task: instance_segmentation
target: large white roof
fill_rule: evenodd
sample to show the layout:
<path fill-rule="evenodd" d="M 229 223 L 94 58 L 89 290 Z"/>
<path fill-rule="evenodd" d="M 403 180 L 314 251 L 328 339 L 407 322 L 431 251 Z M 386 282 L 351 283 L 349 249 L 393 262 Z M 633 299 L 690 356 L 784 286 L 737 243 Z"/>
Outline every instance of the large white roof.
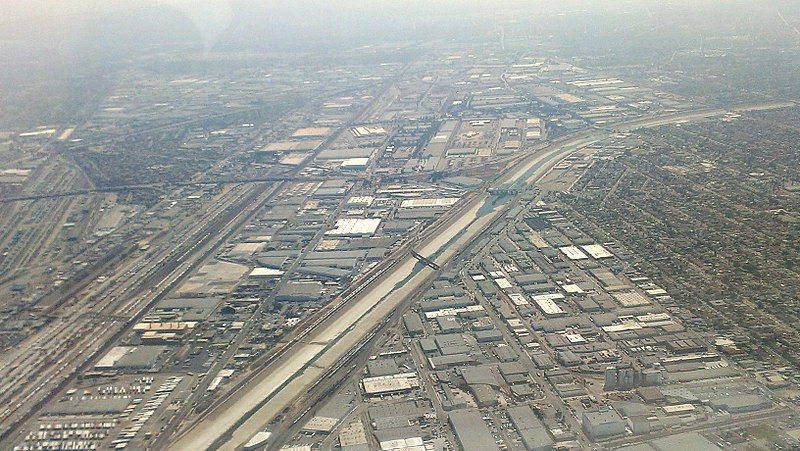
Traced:
<path fill-rule="evenodd" d="M 594 258 L 597 259 L 608 258 L 613 257 L 613 254 L 611 253 L 605 248 L 601 245 L 597 244 L 590 245 L 586 245 L 581 247 Z"/>
<path fill-rule="evenodd" d="M 381 223 L 381 218 L 344 218 L 339 220 L 338 219 L 334 228 L 326 232 L 326 235 L 339 236 L 354 236 L 373 235 Z"/>
<path fill-rule="evenodd" d="M 424 207 L 443 207 L 450 206 L 456 203 L 461 198 L 455 197 L 446 197 L 444 198 L 425 198 L 411 199 L 405 200 L 401 203 L 401 207 L 405 208 Z"/>
<path fill-rule="evenodd" d="M 560 248 L 561 252 L 565 254 L 570 260 L 579 260 L 588 259 L 589 257 L 584 253 L 576 246 L 566 246 Z"/>

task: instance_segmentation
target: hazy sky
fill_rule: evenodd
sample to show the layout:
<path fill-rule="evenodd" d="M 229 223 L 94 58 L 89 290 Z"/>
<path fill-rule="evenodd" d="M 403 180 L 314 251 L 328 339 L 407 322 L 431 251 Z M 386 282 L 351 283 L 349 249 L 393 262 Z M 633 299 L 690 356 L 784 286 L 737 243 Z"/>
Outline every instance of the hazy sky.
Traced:
<path fill-rule="evenodd" d="M 754 20 L 753 12 L 772 10 L 783 4 L 783 15 L 792 23 L 797 17 L 798 0 L 312 0 L 0 0 L 0 41 L 48 49 L 56 47 L 83 48 L 107 44 L 111 46 L 144 45 L 156 42 L 199 42 L 208 50 L 218 43 L 283 45 L 287 46 L 304 41 L 312 47 L 330 42 L 354 42 L 423 38 L 486 30 L 486 25 L 514 19 L 536 18 L 546 25 L 559 24 L 565 32 L 590 33 L 620 30 L 638 24 L 647 27 L 648 21 L 660 27 L 665 23 L 662 19 L 669 16 L 680 26 L 707 17 L 709 5 L 724 15 L 742 9 L 741 20 Z M 628 10 L 640 11 L 626 20 L 618 18 Z M 553 13 L 565 14 L 567 18 L 551 20 Z"/>
<path fill-rule="evenodd" d="M 320 8 L 337 8 L 354 9 L 358 7 L 362 12 L 368 14 L 370 9 L 377 11 L 384 8 L 417 8 L 422 6 L 435 8 L 439 5 L 446 5 L 449 9 L 460 5 L 462 10 L 474 9 L 482 6 L 491 7 L 504 4 L 520 3 L 519 0 L 362 0 L 265 0 L 261 1 L 249 0 L 3 0 L 4 16 L 10 18 L 32 16 L 81 15 L 95 15 L 99 13 L 151 4 L 162 4 L 171 5 L 184 10 L 197 9 L 220 10 L 224 8 L 240 9 L 256 7 L 263 10 L 273 8 L 285 10 L 294 4 L 300 4 L 300 8 L 310 5 Z M 531 0 L 524 3 L 546 3 L 542 1 Z"/>
<path fill-rule="evenodd" d="M 95 32 L 99 42 L 109 30 L 95 31 L 111 22 L 112 33 L 115 27 L 145 36 L 152 30 L 162 34 L 170 27 L 162 22 L 176 22 L 182 17 L 191 21 L 204 45 L 210 47 L 219 40 L 220 36 L 232 29 L 236 33 L 254 31 L 254 38 L 292 38 L 291 34 L 296 33 L 298 38 L 324 34 L 339 35 L 368 30 L 373 33 L 383 27 L 390 33 L 411 23 L 432 23 L 436 21 L 455 21 L 463 17 L 473 17 L 481 15 L 490 19 L 498 12 L 537 11 L 554 4 L 568 8 L 576 5 L 595 4 L 599 1 L 563 0 L 556 1 L 538 0 L 0 0 L 0 39 L 18 42 L 44 41 L 47 45 L 81 36 L 84 43 L 92 41 L 85 38 Z M 119 12 L 135 10 L 139 12 L 157 8 L 166 11 L 171 9 L 173 16 L 157 14 L 138 15 Z M 631 0 L 616 0 L 621 5 Z"/>

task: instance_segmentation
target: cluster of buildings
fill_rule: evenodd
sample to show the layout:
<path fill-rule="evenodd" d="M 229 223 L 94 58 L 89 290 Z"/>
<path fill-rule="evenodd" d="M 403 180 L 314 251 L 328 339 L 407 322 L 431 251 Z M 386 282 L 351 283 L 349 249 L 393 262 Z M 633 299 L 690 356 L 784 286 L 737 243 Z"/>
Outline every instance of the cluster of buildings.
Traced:
<path fill-rule="evenodd" d="M 64 264 L 32 269 L 53 287 L 22 280 L 1 288 L 15 297 L 0 312 L 0 329 L 6 351 L 36 334 L 59 345 L 27 355 L 15 352 L 0 375 L 6 405 L 23 398 L 42 368 L 54 370 L 50 399 L 11 436 L 16 450 L 164 447 L 181 427 L 212 409 L 343 298 L 379 278 L 384 264 L 412 249 L 436 221 L 481 194 L 492 208 L 510 204 L 485 231 L 442 267 L 417 254 L 413 257 L 436 273 L 421 291 L 412 293 L 382 322 L 364 342 L 339 365 L 350 371 L 341 377 L 335 368 L 308 393 L 324 388 L 319 400 L 272 419 L 246 448 L 259 449 L 279 437 L 287 450 L 341 449 L 349 451 L 625 448 L 633 450 L 712 449 L 734 442 L 738 427 L 757 417 L 797 432 L 783 399 L 796 399 L 796 373 L 743 358 L 756 348 L 785 352 L 794 338 L 780 329 L 754 328 L 761 348 L 736 333 L 722 334 L 687 304 L 687 291 L 675 291 L 657 270 L 669 259 L 727 241 L 718 235 L 704 244 L 685 233 L 706 234 L 695 216 L 667 198 L 680 192 L 672 176 L 698 183 L 721 162 L 677 163 L 629 129 L 609 131 L 616 123 L 690 111 L 695 105 L 675 95 L 583 67 L 561 58 L 448 47 L 441 55 L 412 63 L 350 64 L 318 71 L 242 69 L 215 75 L 155 80 L 142 76 L 109 97 L 84 128 L 72 131 L 33 130 L 16 137 L 23 140 L 59 139 L 98 187 L 127 186 L 119 195 L 79 193 L 74 200 L 38 202 L 33 217 L 68 219 L 56 235 L 34 228 L 1 236 L 0 268 L 23 268 L 41 244 L 68 237 L 53 253 Z M 548 168 L 536 186 L 496 188 L 493 177 L 575 133 L 589 142 Z M 0 172 L 0 193 L 17 193 L 28 182 L 41 188 L 55 169 L 41 168 L 44 158 Z M 668 215 L 692 218 L 691 226 L 668 228 L 675 238 L 671 250 L 647 241 L 663 233 Z M 752 172 L 741 196 L 766 187 L 788 197 L 793 185 L 760 184 L 760 172 Z M 629 170 L 618 161 L 640 150 L 655 171 Z M 29 305 L 61 305 L 57 294 L 75 287 L 83 302 L 36 310 Z M 204 111 L 225 111 L 241 107 L 224 122 L 202 119 Z M 609 205 L 621 197 L 641 199 L 643 207 Z M 64 172 L 64 186 L 77 187 L 78 173 Z M 771 210 L 771 221 L 790 221 L 790 213 Z M 750 312 L 748 325 L 763 316 Z"/>

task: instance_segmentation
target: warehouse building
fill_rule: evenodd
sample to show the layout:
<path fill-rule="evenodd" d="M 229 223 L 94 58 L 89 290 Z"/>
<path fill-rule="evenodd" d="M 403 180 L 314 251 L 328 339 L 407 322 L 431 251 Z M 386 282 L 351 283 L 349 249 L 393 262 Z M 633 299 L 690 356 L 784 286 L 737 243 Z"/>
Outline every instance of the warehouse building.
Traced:
<path fill-rule="evenodd" d="M 424 327 L 422 322 L 418 314 L 414 312 L 407 312 L 403 317 L 403 321 L 406 328 L 411 337 L 422 335 L 424 332 Z"/>
<path fill-rule="evenodd" d="M 616 410 L 608 408 L 604 409 L 584 412 L 582 418 L 582 426 L 584 431 L 591 440 L 598 440 L 626 433 L 625 422 Z"/>
<path fill-rule="evenodd" d="M 528 405 L 523 405 L 508 409 L 508 414 L 512 423 L 521 437 L 527 451 L 547 451 L 552 449 L 554 443 L 547 430 Z"/>
<path fill-rule="evenodd" d="M 326 232 L 325 235 L 348 237 L 357 237 L 370 236 L 374 235 L 381 222 L 380 218 L 345 218 L 337 220 L 334 228 Z"/>
<path fill-rule="evenodd" d="M 404 393 L 419 387 L 418 377 L 416 373 L 402 373 L 398 374 L 365 378 L 362 381 L 362 386 L 366 395 L 371 396 L 376 396 L 389 394 Z"/>
<path fill-rule="evenodd" d="M 290 281 L 280 289 L 276 295 L 276 300 L 284 302 L 305 302 L 321 300 L 323 295 L 322 290 L 322 283 L 315 281 Z"/>
<path fill-rule="evenodd" d="M 464 451 L 479 451 L 500 450 L 491 433 L 483 420 L 479 411 L 478 410 L 458 410 L 450 413 L 449 418 L 458 442 Z"/>

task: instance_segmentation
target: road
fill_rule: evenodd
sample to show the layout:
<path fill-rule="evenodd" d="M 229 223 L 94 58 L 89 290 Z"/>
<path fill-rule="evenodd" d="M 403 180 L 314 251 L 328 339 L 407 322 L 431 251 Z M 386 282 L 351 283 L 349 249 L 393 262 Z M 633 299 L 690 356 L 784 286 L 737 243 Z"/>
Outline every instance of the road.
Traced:
<path fill-rule="evenodd" d="M 389 269 L 366 286 L 325 321 L 318 324 L 300 340 L 294 343 L 291 350 L 269 364 L 262 372 L 263 376 L 256 379 L 249 386 L 235 394 L 172 445 L 172 449 L 207 449 L 228 433 L 233 432 L 232 442 L 222 444 L 225 450 L 245 442 L 266 424 L 298 395 L 306 390 L 343 356 L 368 333 L 372 325 L 379 323 L 393 308 L 419 286 L 433 270 L 420 264 L 407 253 L 401 257 L 392 261 Z M 429 255 L 445 250 L 437 259 L 443 261 L 455 250 L 446 246 L 453 238 L 460 242 L 472 238 L 472 234 L 461 234 L 472 224 L 484 225 L 493 214 L 480 216 L 479 212 L 488 195 L 470 202 L 463 215 L 450 222 L 439 234 L 432 236 L 419 248 L 422 254 Z"/>
<path fill-rule="evenodd" d="M 128 266 L 124 266 L 115 277 L 92 289 L 94 295 L 69 314 L 61 318 L 53 328 L 35 339 L 30 346 L 35 349 L 46 349 L 52 356 L 54 352 L 58 359 L 52 361 L 40 352 L 30 353 L 27 346 L 17 348 L 2 357 L 3 386 L 31 387 L 27 390 L 4 391 L 3 395 L 7 401 L 0 415 L 9 425 L 6 434 L 40 408 L 49 398 L 48 394 L 64 388 L 75 375 L 90 368 L 90 362 L 110 348 L 148 309 L 162 298 L 206 258 L 232 233 L 274 194 L 275 190 L 266 185 L 238 192 L 223 209 L 211 209 L 204 222 L 195 223 L 190 230 L 171 246 L 164 246 L 165 252 L 137 258 Z M 149 264 L 139 264 L 141 258 L 150 260 Z"/>
<path fill-rule="evenodd" d="M 98 274 L 91 274 L 51 305 L 63 312 L 47 329 L 29 339 L 22 345 L 0 357 L 0 446 L 16 432 L 19 426 L 36 414 L 49 400 L 51 395 L 62 390 L 81 372 L 91 369 L 92 363 L 109 349 L 157 302 L 165 296 L 213 254 L 219 247 L 286 184 L 299 178 L 303 163 L 281 177 L 234 185 L 206 208 L 183 218 L 171 228 L 150 239 L 151 249 L 148 253 L 135 253 L 136 243 L 128 243 L 119 256 L 101 265 L 104 274 L 114 272 L 102 282 L 97 281 Z M 346 125 L 341 127 L 320 146 L 319 151 L 349 129 Z M 393 78 L 375 88 L 384 93 L 404 72 L 404 68 Z M 241 146 L 230 158 L 252 147 L 257 140 Z M 42 198 L 38 193 L 24 193 L 36 199 Z M 185 185 L 203 182 L 201 177 Z M 57 192 L 44 197 L 62 197 Z M 370 102 L 362 111 L 367 111 L 374 102 Z M 240 182 L 232 180 L 223 180 L 219 183 Z M 94 188 L 90 187 L 84 190 L 92 193 Z M 68 191 L 65 197 L 76 194 Z"/>
<path fill-rule="evenodd" d="M 278 358 L 270 362 L 251 383 L 234 393 L 186 431 L 173 443 L 170 449 L 236 449 L 265 427 L 276 416 L 320 379 L 328 368 L 332 366 L 369 332 L 371 326 L 378 323 L 422 284 L 433 270 L 417 262 L 404 248 L 391 257 L 380 276 L 367 280 L 356 294 L 334 302 L 336 314 L 314 324 Z M 427 234 L 417 245 L 417 251 L 441 265 L 445 264 L 453 255 L 482 233 L 491 220 L 506 210 L 512 202 L 498 201 L 484 189 L 457 208 L 458 214 L 444 216 L 426 230 Z M 703 110 L 641 120 L 631 124 L 617 124 L 613 130 L 590 130 L 563 138 L 529 157 L 526 163 L 509 168 L 494 181 L 493 187 L 535 183 L 560 161 L 578 150 L 612 136 L 621 130 L 651 127 L 720 115 L 719 110 Z"/>

